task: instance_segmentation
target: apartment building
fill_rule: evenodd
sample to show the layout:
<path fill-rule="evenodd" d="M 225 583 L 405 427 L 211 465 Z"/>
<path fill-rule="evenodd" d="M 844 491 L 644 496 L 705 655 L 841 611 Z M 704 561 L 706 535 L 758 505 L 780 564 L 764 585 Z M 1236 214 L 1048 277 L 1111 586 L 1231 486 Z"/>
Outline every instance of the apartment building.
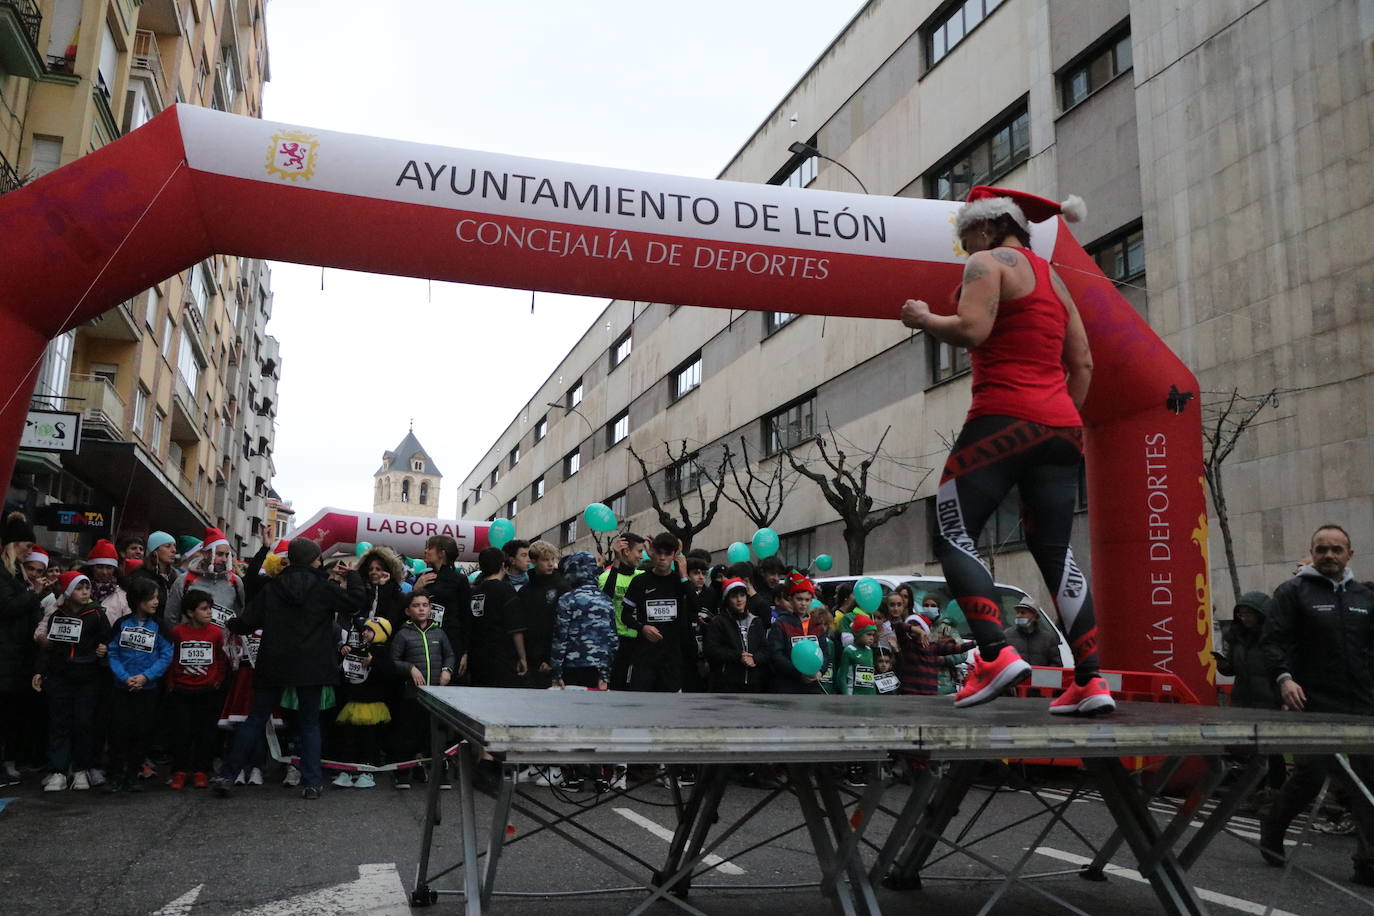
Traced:
<path fill-rule="evenodd" d="M 855 191 L 904 196 L 961 199 L 972 184 L 1001 184 L 1060 199 L 1072 192 L 1087 198 L 1088 217 L 1072 229 L 1104 271 L 1199 377 L 1198 404 L 1211 429 L 1233 391 L 1260 409 L 1223 468 L 1242 589 L 1269 588 L 1287 576 L 1316 524 L 1336 520 L 1361 544 L 1374 536 L 1373 314 L 1374 260 L 1361 240 L 1374 228 L 1374 156 L 1371 152 L 1374 22 L 1360 4 L 1327 0 L 870 0 L 720 172 L 725 179 Z M 570 549 L 592 545 L 579 513 L 591 501 L 606 501 L 635 529 L 655 530 L 647 484 L 663 496 L 694 495 L 724 447 L 749 442 L 756 471 L 765 476 L 788 447 L 813 464 L 819 435 L 857 455 L 887 436 L 869 488 L 880 506 L 911 504 L 908 511 L 871 534 L 866 572 L 934 570 L 930 510 L 940 464 L 970 399 L 967 354 L 924 338 L 892 322 L 794 315 L 782 301 L 749 315 L 662 303 L 612 301 L 462 481 L 462 517 L 512 517 L 522 537 L 543 536 Z M 815 486 L 803 479 L 789 494 L 774 526 L 792 563 L 827 552 L 846 568 L 838 520 Z M 981 544 L 1001 580 L 1040 587 L 1011 503 L 990 524 Z M 695 542 L 717 553 L 754 530 L 746 515 L 722 501 L 716 520 Z M 1216 602 L 1224 617 L 1232 599 L 1217 524 L 1209 526 Z M 1073 549 L 1091 565 L 1084 523 Z M 628 452 L 630 444 L 647 460 L 648 480 Z"/>
<path fill-rule="evenodd" d="M 104 315 L 53 340 L 40 367 L 33 409 L 80 414 L 79 451 L 21 450 L 5 501 L 38 519 L 41 540 L 65 552 L 81 553 L 95 535 L 139 534 L 155 528 L 198 535 L 207 524 L 223 528 L 238 553 L 252 553 L 266 537 L 274 470 L 272 460 L 281 359 L 279 344 L 266 330 L 272 307 L 271 272 L 263 261 L 217 255 L 159 283 Z M 0 192 L 12 189 L 117 139 L 179 101 L 260 118 L 263 86 L 269 75 L 263 0 L 0 0 Z M 85 528 L 64 524 L 74 507 L 102 524 Z"/>

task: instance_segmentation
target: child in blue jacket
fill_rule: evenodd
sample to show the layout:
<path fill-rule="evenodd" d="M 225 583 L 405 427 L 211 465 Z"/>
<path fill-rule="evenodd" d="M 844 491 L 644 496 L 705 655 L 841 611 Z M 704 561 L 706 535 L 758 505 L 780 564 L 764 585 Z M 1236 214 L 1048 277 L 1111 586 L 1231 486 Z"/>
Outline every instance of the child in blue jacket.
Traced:
<path fill-rule="evenodd" d="M 172 645 L 158 617 L 159 593 L 152 579 L 133 578 L 127 590 L 130 613 L 116 621 L 107 640 L 109 665 L 113 680 L 113 691 L 111 699 L 110 762 L 112 772 L 107 792 L 142 791 L 137 775 L 148 753 L 152 733 L 156 724 L 159 680 L 168 669 L 172 658 Z"/>

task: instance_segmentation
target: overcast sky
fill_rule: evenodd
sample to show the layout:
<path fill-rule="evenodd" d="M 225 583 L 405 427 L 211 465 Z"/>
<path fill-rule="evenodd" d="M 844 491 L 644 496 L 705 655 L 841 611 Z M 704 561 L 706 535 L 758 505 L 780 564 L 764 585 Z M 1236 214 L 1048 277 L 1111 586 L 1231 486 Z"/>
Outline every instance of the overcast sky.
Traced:
<path fill-rule="evenodd" d="M 267 7 L 271 78 L 265 93 L 264 117 L 306 126 L 549 159 L 714 178 L 860 7 L 861 0 L 701 0 L 681 5 L 631 0 L 392 0 L 274 0 Z M 322 506 L 371 510 L 372 476 L 384 451 L 400 443 L 413 417 L 416 434 L 444 475 L 439 516 L 455 517 L 459 482 L 602 309 L 607 300 L 540 294 L 532 317 L 529 292 L 326 270 L 316 267 L 273 264 L 274 312 L 267 330 L 281 341 L 283 362 L 276 444 L 276 490 L 306 519 Z"/>

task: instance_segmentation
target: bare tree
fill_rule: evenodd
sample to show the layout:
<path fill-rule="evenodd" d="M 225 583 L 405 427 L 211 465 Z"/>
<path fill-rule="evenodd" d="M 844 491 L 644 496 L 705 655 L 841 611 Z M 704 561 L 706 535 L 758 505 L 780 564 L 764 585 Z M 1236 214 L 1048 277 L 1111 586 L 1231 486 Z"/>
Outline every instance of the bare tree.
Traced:
<path fill-rule="evenodd" d="M 837 513 L 843 523 L 842 533 L 848 551 L 848 575 L 861 575 L 864 570 L 867 537 L 872 531 L 904 513 L 912 504 L 912 500 L 875 509 L 875 499 L 869 492 L 871 469 L 881 454 L 884 442 L 892 427 L 887 428 L 872 450 L 863 450 L 863 458 L 855 465 L 843 449 L 832 427 L 827 423 L 828 435 L 819 435 L 814 439 L 826 472 L 814 470 L 798 459 L 792 449 L 784 453 L 788 461 L 797 472 L 817 485 L 828 503 Z M 912 497 L 931 469 L 924 468 L 925 474 L 910 491 Z"/>
<path fill-rule="evenodd" d="M 1204 420 L 1203 433 L 1207 448 L 1204 457 L 1204 473 L 1222 536 L 1228 570 L 1235 599 L 1242 595 L 1223 481 L 1222 466 L 1246 431 L 1265 407 L 1277 405 L 1277 388 L 1258 396 L 1243 396 L 1236 388 L 1228 393 L 1223 393 L 1215 403 L 1203 405 L 1204 414 L 1215 413 Z"/>
<path fill-rule="evenodd" d="M 723 494 L 724 498 L 742 511 L 757 528 L 769 527 L 780 515 L 786 497 L 800 480 L 800 476 L 787 474 L 787 465 L 780 455 L 770 471 L 757 472 L 750 458 L 748 441 L 745 436 L 740 436 L 743 470 L 743 479 L 739 462 L 729 461 L 730 471 L 734 486 L 734 495 L 727 489 Z"/>
<path fill-rule="evenodd" d="M 669 460 L 665 466 L 670 474 L 677 474 L 676 496 L 665 491 L 665 499 L 661 499 L 645 461 L 630 444 L 629 452 L 640 466 L 653 508 L 663 529 L 679 539 L 684 552 L 690 549 L 695 536 L 709 526 L 715 517 L 725 484 L 726 475 L 733 460 L 728 447 L 724 449 L 719 463 L 714 470 L 702 461 L 700 449 L 692 450 L 684 439 L 675 456 L 672 444 L 663 442 Z M 691 473 L 695 469 L 699 478 L 695 487 L 687 484 L 682 475 Z M 688 497 L 695 492 L 697 506 L 689 508 Z M 677 515 L 670 511 L 674 497 L 676 501 Z M 711 496 L 706 495 L 709 489 L 715 490 Z"/>

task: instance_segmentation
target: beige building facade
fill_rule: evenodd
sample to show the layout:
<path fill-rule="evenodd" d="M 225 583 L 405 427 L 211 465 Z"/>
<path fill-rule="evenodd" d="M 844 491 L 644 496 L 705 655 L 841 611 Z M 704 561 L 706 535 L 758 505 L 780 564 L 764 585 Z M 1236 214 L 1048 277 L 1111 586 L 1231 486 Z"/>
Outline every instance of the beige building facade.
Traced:
<path fill-rule="evenodd" d="M 265 332 L 272 306 L 271 273 L 263 261 L 217 255 L 159 283 L 101 317 L 52 341 L 40 369 L 33 407 L 81 413 L 83 430 L 80 453 L 59 455 L 21 450 L 6 502 L 37 515 L 53 505 L 80 504 L 110 510 L 108 534 L 145 534 L 154 528 L 199 535 L 208 524 L 223 529 L 238 553 L 251 553 L 265 540 L 273 471 L 272 458 L 281 360 L 278 342 Z M 269 69 L 263 0 L 18 0 L 0 6 L 0 191 L 31 181 L 134 130 L 174 103 L 185 102 L 258 118 Z M 72 533 L 42 530 L 39 538 L 61 550 L 79 552 L 88 546 Z"/>
<path fill-rule="evenodd" d="M 1191 403 L 1211 429 L 1232 392 L 1263 406 L 1223 467 L 1241 589 L 1270 589 L 1287 576 L 1318 522 L 1339 521 L 1360 545 L 1374 538 L 1374 456 L 1370 417 L 1374 396 L 1374 259 L 1363 242 L 1373 227 L 1374 10 L 1357 0 L 965 0 L 873 0 L 866 4 L 727 164 L 721 178 L 855 191 L 855 177 L 793 143 L 805 144 L 852 170 L 874 194 L 961 199 L 972 184 L 1001 184 L 1059 199 L 1074 192 L 1086 198 L 1089 216 L 1072 230 L 1135 307 L 1194 371 L 1199 381 Z M 885 437 L 869 489 L 880 506 L 911 504 L 906 512 L 871 534 L 866 572 L 935 571 L 929 512 L 940 465 L 970 400 L 966 355 L 909 332 L 896 321 L 881 321 L 794 316 L 781 301 L 745 314 L 659 303 L 612 301 L 468 474 L 459 489 L 461 518 L 512 517 L 521 537 L 543 536 L 570 549 L 592 546 L 579 514 L 589 502 L 607 501 L 632 528 L 650 533 L 659 527 L 630 444 L 646 459 L 658 494 L 686 491 L 696 506 L 697 462 L 710 471 L 727 445 L 738 455 L 745 440 L 760 472 L 767 473 L 784 447 L 817 467 L 816 434 L 856 455 Z M 776 523 L 786 560 L 804 564 L 822 552 L 847 565 L 838 520 L 813 484 L 802 479 L 789 493 Z M 981 544 L 997 576 L 1045 597 L 1010 501 L 988 527 Z M 755 528 L 744 514 L 722 500 L 715 521 L 695 542 L 718 555 Z M 1219 617 L 1229 616 L 1232 597 L 1216 520 L 1210 548 Z M 1073 549 L 1091 569 L 1085 516 Z M 688 449 L 689 460 L 670 467 L 666 443 Z"/>

